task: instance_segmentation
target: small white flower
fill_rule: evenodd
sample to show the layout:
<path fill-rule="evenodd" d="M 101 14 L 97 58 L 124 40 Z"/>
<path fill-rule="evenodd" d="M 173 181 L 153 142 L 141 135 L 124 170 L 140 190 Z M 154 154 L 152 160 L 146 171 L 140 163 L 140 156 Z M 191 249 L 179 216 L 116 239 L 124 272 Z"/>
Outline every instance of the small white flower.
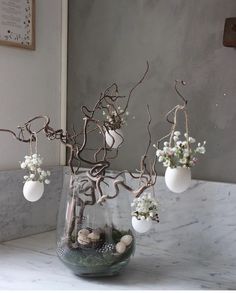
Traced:
<path fill-rule="evenodd" d="M 169 152 L 170 150 L 170 148 L 168 147 L 164 147 L 163 150 L 165 153 Z"/>
<path fill-rule="evenodd" d="M 179 136 L 174 136 L 173 139 L 176 143 L 177 142 L 179 138 L 177 137 Z"/>
<path fill-rule="evenodd" d="M 20 165 L 22 169 L 25 169 L 27 165 L 26 165 L 24 161 L 23 163 L 20 164 L 22 165 Z"/>
<path fill-rule="evenodd" d="M 28 178 L 27 174 L 26 176 L 25 174 L 24 179 L 27 180 Z"/>
<path fill-rule="evenodd" d="M 180 136 L 181 135 L 180 131 L 175 131 L 174 134 L 176 136 Z"/>
<path fill-rule="evenodd" d="M 189 154 L 188 150 L 185 150 L 183 155 L 184 155 L 185 158 L 189 156 Z"/>
<path fill-rule="evenodd" d="M 156 156 L 158 156 L 158 157 L 162 155 L 163 155 L 163 151 L 159 149 L 156 151 Z"/>
<path fill-rule="evenodd" d="M 196 152 L 200 153 L 201 154 L 205 154 L 205 150 L 206 151 L 204 146 L 200 146 L 202 147 L 198 147 L 196 150 Z"/>
<path fill-rule="evenodd" d="M 41 175 L 45 177 L 46 175 L 47 177 L 47 173 L 43 170 L 42 169 Z"/>
<path fill-rule="evenodd" d="M 195 143 L 196 142 L 195 138 L 191 137 L 189 137 L 189 142 L 191 143 Z"/>
<path fill-rule="evenodd" d="M 30 159 L 26 159 L 25 162 L 27 165 L 32 161 Z"/>
<path fill-rule="evenodd" d="M 164 161 L 163 164 L 164 167 L 169 167 L 169 162 L 168 161 Z"/>
<path fill-rule="evenodd" d="M 34 174 L 30 174 L 30 179 L 34 179 L 35 177 L 35 175 Z"/>
<path fill-rule="evenodd" d="M 164 146 L 166 146 L 166 147 L 170 144 L 167 142 L 168 141 L 164 142 Z"/>
<path fill-rule="evenodd" d="M 45 184 L 50 184 L 50 180 L 46 179 L 45 182 Z"/>
<path fill-rule="evenodd" d="M 187 163 L 187 159 L 185 158 L 181 159 L 178 161 L 182 164 L 186 164 Z"/>

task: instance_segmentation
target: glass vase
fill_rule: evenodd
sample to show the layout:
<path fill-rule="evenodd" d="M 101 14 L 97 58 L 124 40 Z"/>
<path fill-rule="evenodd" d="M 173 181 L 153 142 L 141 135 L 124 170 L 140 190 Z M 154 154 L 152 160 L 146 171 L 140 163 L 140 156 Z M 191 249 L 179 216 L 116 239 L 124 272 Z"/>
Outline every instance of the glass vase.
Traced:
<path fill-rule="evenodd" d="M 126 192 L 121 193 L 116 197 L 112 199 L 108 199 L 103 203 L 97 203 L 98 195 L 95 188 L 96 202 L 92 201 L 91 191 L 93 190 L 94 184 L 88 177 L 86 172 L 81 172 L 77 175 L 66 172 L 64 177 L 64 181 L 60 207 L 58 215 L 57 238 L 57 253 L 60 259 L 71 271 L 77 275 L 87 277 L 110 276 L 118 274 L 126 267 L 135 248 L 135 241 L 131 223 L 129 198 Z M 103 194 L 114 195 L 113 180 L 110 180 L 103 184 Z M 90 203 L 84 206 L 85 201 Z M 111 177 L 116 174 L 110 173 Z"/>

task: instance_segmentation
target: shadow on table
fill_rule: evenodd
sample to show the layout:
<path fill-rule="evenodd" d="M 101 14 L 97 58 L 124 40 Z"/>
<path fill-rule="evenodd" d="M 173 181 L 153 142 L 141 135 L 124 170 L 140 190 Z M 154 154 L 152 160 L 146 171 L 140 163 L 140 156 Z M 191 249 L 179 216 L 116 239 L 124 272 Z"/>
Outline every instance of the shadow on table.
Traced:
<path fill-rule="evenodd" d="M 170 289 L 236 289 L 236 279 L 235 281 L 236 272 L 222 268 L 217 265 L 213 267 L 199 261 L 193 260 L 186 261 L 181 259 L 172 259 L 166 256 L 164 257 L 135 257 L 123 272 L 116 276 L 100 278 L 93 278 L 89 279 L 90 282 L 99 284 L 103 284 L 115 286 L 125 286 L 127 289 L 132 288 L 138 289 L 141 284 L 143 289 L 165 289 Z"/>

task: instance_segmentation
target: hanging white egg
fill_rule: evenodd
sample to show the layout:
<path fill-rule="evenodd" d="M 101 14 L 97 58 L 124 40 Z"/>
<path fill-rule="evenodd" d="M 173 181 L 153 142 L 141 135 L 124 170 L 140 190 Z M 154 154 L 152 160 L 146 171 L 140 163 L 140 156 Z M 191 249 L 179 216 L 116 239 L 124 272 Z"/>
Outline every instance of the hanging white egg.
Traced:
<path fill-rule="evenodd" d="M 44 183 L 39 181 L 26 181 L 23 188 L 23 194 L 26 200 L 31 201 L 29 202 L 34 202 L 38 200 L 42 197 L 44 190 Z"/>
<path fill-rule="evenodd" d="M 139 233 L 144 233 L 150 230 L 152 226 L 152 222 L 151 220 L 147 221 L 146 219 L 142 220 L 137 219 L 137 217 L 133 216 L 132 219 L 132 225 L 135 231 L 137 231 Z"/>
<path fill-rule="evenodd" d="M 106 142 L 109 147 L 114 148 L 114 149 L 119 147 L 123 141 L 123 133 L 121 129 L 112 130 L 108 129 L 110 130 L 105 131 L 105 138 Z"/>
<path fill-rule="evenodd" d="M 168 167 L 166 170 L 165 175 L 165 180 L 166 184 L 170 191 L 174 192 L 175 193 L 179 193 L 183 192 L 189 188 L 191 184 L 191 169 L 189 168 L 185 168 L 181 167 L 173 168 Z"/>

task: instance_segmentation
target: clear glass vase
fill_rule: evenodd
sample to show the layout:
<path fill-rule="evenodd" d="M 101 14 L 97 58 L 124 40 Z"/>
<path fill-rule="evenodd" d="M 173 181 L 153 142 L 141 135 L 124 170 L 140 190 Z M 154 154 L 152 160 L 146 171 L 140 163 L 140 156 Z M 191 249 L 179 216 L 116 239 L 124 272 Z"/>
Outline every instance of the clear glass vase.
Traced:
<path fill-rule="evenodd" d="M 92 181 L 88 179 L 85 171 L 77 175 L 71 175 L 68 171 L 64 177 L 63 189 L 58 217 L 57 238 L 57 253 L 62 262 L 77 275 L 89 277 L 106 276 L 110 276 L 120 273 L 127 265 L 135 249 L 135 241 L 131 223 L 129 198 L 126 192 L 122 192 L 113 199 L 108 199 L 102 205 L 96 202 L 92 202 L 83 208 L 83 202 L 92 200 L 89 193 L 91 190 Z M 109 180 L 103 186 L 103 194 L 114 194 L 113 181 Z M 113 172 L 108 175 L 114 175 Z M 86 190 L 86 195 L 83 191 Z"/>

